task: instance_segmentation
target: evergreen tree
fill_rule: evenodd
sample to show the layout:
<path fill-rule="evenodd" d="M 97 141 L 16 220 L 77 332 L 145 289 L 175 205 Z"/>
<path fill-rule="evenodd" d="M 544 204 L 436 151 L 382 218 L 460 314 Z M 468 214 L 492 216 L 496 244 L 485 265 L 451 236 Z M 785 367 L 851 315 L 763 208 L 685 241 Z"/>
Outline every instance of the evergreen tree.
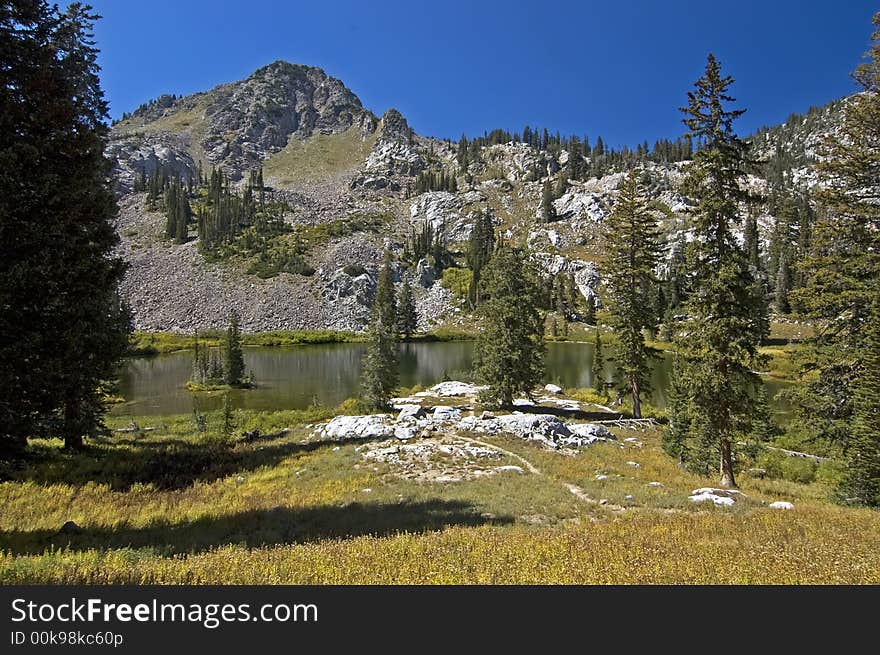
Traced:
<path fill-rule="evenodd" d="M 727 93 L 733 78 L 723 75 L 716 59 L 710 53 L 704 75 L 688 95 L 689 105 L 682 109 L 690 135 L 705 141 L 686 170 L 685 192 L 695 200 L 693 256 L 690 263 L 694 288 L 686 304 L 688 318 L 684 332 L 687 336 L 676 338 L 677 359 L 674 371 L 674 391 L 670 427 L 663 438 L 667 451 L 679 457 L 691 469 L 708 475 L 711 461 L 720 461 L 721 487 L 735 487 L 733 448 L 737 442 L 754 436 L 756 426 L 766 419 L 767 408 L 761 403 L 761 381 L 753 371 L 760 363 L 758 345 L 767 333 L 767 317 L 762 315 L 746 254 L 734 236 L 734 228 L 741 223 L 739 203 L 748 199 L 741 186 L 749 164 L 747 145 L 736 136 L 731 123 L 745 111 L 727 109 L 725 104 L 734 100 Z"/>
<path fill-rule="evenodd" d="M 383 324 L 387 326 L 392 327 L 396 325 L 397 313 L 397 307 L 394 284 L 392 263 L 390 253 L 385 252 L 383 264 L 378 275 L 376 294 L 373 309 L 380 313 Z"/>
<path fill-rule="evenodd" d="M 749 205 L 749 211 L 746 218 L 744 233 L 744 246 L 754 277 L 758 275 L 761 269 L 760 250 L 760 242 L 755 203 Z"/>
<path fill-rule="evenodd" d="M 362 367 L 361 382 L 362 400 L 370 410 L 379 411 L 386 409 L 392 394 L 398 383 L 398 346 L 397 313 L 390 256 L 387 252 L 383 265 L 379 273 L 377 289 L 372 310 L 372 315 L 368 333 L 368 344 Z"/>
<path fill-rule="evenodd" d="M 595 296 L 590 296 L 586 301 L 586 313 L 584 317 L 584 322 L 588 325 L 596 325 L 596 300 Z"/>
<path fill-rule="evenodd" d="M 557 177 L 557 183 L 553 193 L 553 199 L 557 199 L 562 197 L 568 189 L 569 179 L 565 171 L 560 171 Z M 554 221 L 555 219 L 555 206 L 554 208 Z"/>
<path fill-rule="evenodd" d="M 411 286 L 408 280 L 404 280 L 399 296 L 397 307 L 397 327 L 398 333 L 403 335 L 408 340 L 417 328 L 417 316 L 415 304 Z"/>
<path fill-rule="evenodd" d="M 607 257 L 602 275 L 607 289 L 612 325 L 618 337 L 618 343 L 615 349 L 615 361 L 623 383 L 631 394 L 634 418 L 641 418 L 640 394 L 650 390 L 649 357 L 642 330 L 656 327 L 655 294 L 656 279 L 654 273 L 659 257 L 659 230 L 656 220 L 648 210 L 644 192 L 639 183 L 638 172 L 634 169 L 628 174 L 620 190 L 614 210 L 605 222 Z"/>
<path fill-rule="evenodd" d="M 100 85 L 92 29 L 96 16 L 76 2 L 61 10 L 40 0 L 20 0 L 0 7 L 0 218 L 0 387 L 5 391 L 0 407 L 0 447 L 21 447 L 29 436 L 51 435 L 63 437 L 66 448 L 81 448 L 84 436 L 103 432 L 104 393 L 128 347 L 129 317 L 117 291 L 126 266 L 113 252 L 118 240 L 113 223 L 116 211 L 109 161 L 104 156 L 108 114 Z"/>
<path fill-rule="evenodd" d="M 813 437 L 836 446 L 850 458 L 856 455 L 849 441 L 865 444 L 853 435 L 854 394 L 871 353 L 867 338 L 872 324 L 872 306 L 880 291 L 880 209 L 876 202 L 880 188 L 880 22 L 879 11 L 873 18 L 875 29 L 866 62 L 857 67 L 854 77 L 865 92 L 846 99 L 843 125 L 837 134 L 828 135 L 823 145 L 823 157 L 816 167 L 823 187 L 815 194 L 823 209 L 811 226 L 809 253 L 797 266 L 797 273 L 804 286 L 792 292 L 792 303 L 819 327 L 812 342 L 803 384 L 796 389 L 797 423 Z"/>
<path fill-rule="evenodd" d="M 859 372 L 853 383 L 854 418 L 846 452 L 847 465 L 840 489 L 841 496 L 846 501 L 880 508 L 880 294 L 873 303 L 873 311 L 866 330 L 864 351 Z"/>
<path fill-rule="evenodd" d="M 544 183 L 542 193 L 541 216 L 543 222 L 546 223 L 552 222 L 556 220 L 556 211 L 553 203 L 554 197 L 550 179 L 548 178 Z"/>
<path fill-rule="evenodd" d="M 784 252 L 780 255 L 778 264 L 774 298 L 775 310 L 781 314 L 788 314 L 790 311 L 789 296 L 791 284 L 791 275 L 788 261 L 789 255 Z"/>
<path fill-rule="evenodd" d="M 458 146 L 457 157 L 457 161 L 460 169 L 463 173 L 467 172 L 468 164 L 468 153 L 469 149 L 467 137 L 463 133 Z"/>
<path fill-rule="evenodd" d="M 570 270 L 563 278 L 563 292 L 565 296 L 565 304 L 571 317 L 576 319 L 580 296 L 575 279 L 574 275 Z"/>
<path fill-rule="evenodd" d="M 226 384 L 232 386 L 238 386 L 242 384 L 244 380 L 245 370 L 238 316 L 234 311 L 230 314 L 229 324 L 223 342 L 223 376 Z"/>
<path fill-rule="evenodd" d="M 593 360 L 591 370 L 595 390 L 601 394 L 606 393 L 603 346 L 600 332 L 597 326 L 594 333 L 594 343 Z"/>
<path fill-rule="evenodd" d="M 533 387 L 541 381 L 544 371 L 545 344 L 543 340 L 544 322 L 537 308 L 541 293 L 536 273 L 530 264 L 524 251 L 518 248 L 502 247 L 495 253 L 483 272 L 481 283 L 481 306 L 479 311 L 483 321 L 483 329 L 476 344 L 475 371 L 478 379 L 490 388 L 481 395 L 485 400 L 501 406 L 511 406 L 515 393 L 531 394 Z"/>
<path fill-rule="evenodd" d="M 224 442 L 228 443 L 232 438 L 237 425 L 235 412 L 228 392 L 223 396 L 222 414 L 221 435 Z"/>
<path fill-rule="evenodd" d="M 467 263 L 472 272 L 472 277 L 468 294 L 471 307 L 476 308 L 479 303 L 479 286 L 482 270 L 490 259 L 495 246 L 494 226 L 491 214 L 485 212 L 477 218 L 470 235 L 467 253 Z"/>

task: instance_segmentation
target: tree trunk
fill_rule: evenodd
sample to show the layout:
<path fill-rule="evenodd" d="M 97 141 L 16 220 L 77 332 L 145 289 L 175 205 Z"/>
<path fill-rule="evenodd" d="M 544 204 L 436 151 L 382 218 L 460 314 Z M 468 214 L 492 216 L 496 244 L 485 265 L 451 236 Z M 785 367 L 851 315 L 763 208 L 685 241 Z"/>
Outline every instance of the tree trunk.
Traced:
<path fill-rule="evenodd" d="M 633 378 L 632 381 L 632 390 L 633 412 L 633 418 L 639 419 L 643 417 L 641 416 L 640 395 L 640 386 L 637 379 Z"/>
<path fill-rule="evenodd" d="M 78 450 L 82 449 L 84 445 L 81 427 L 80 413 L 77 401 L 75 401 L 65 403 L 64 414 L 64 422 L 62 426 L 62 430 L 64 441 L 64 448 L 68 450 Z"/>
<path fill-rule="evenodd" d="M 736 484 L 733 470 L 731 444 L 728 439 L 721 439 L 721 461 L 720 465 L 721 473 L 720 487 L 724 488 L 736 488 Z"/>
<path fill-rule="evenodd" d="M 81 450 L 84 446 L 83 438 L 82 435 L 71 434 L 67 434 L 64 438 L 64 448 L 67 450 Z"/>

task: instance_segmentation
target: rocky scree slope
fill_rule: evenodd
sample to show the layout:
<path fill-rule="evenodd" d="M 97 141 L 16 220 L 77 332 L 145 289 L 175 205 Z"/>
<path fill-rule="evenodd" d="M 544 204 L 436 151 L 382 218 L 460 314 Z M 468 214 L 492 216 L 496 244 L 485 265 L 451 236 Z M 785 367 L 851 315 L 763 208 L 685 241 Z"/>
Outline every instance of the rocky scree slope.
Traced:
<path fill-rule="evenodd" d="M 566 184 L 553 202 L 557 220 L 544 224 L 541 219 L 542 190 L 547 179 L 556 187 L 571 165 L 571 155 L 563 149 L 539 150 L 523 143 L 496 143 L 479 148 L 479 156 L 463 170 L 458 166 L 455 143 L 416 135 L 400 112 L 390 109 L 377 119 L 343 83 L 314 67 L 275 62 L 245 79 L 185 97 L 164 96 L 146 104 L 113 127 L 107 153 L 112 160 L 120 198 L 120 251 L 130 265 L 122 288 L 139 330 L 186 332 L 224 326 L 232 309 L 240 314 L 244 331 L 283 329 L 363 329 L 368 320 L 378 272 L 385 249 L 400 256 L 408 237 L 428 223 L 460 263 L 476 218 L 488 214 L 507 241 L 526 244 L 547 275 L 571 272 L 583 297 L 595 296 L 604 249 L 601 224 L 613 208 L 624 170 Z M 144 194 L 133 192 L 135 180 L 160 168 L 185 180 L 216 167 L 241 186 L 249 171 L 264 165 L 268 199 L 287 203 L 284 220 L 291 226 L 322 226 L 353 217 L 371 217 L 374 228 L 324 238 L 306 253 L 315 275 L 280 274 L 267 280 L 249 274 L 241 261 L 208 262 L 200 253 L 193 229 L 188 242 L 178 246 L 163 238 L 164 216 L 145 210 Z M 785 125 L 763 130 L 754 137 L 757 153 L 767 159 L 779 148 L 795 154 L 784 162 L 793 178 L 808 186 L 815 183 L 806 172 L 821 134 L 840 119 L 840 102 L 790 119 Z M 421 330 L 440 323 L 455 323 L 467 311 L 442 283 L 429 258 L 412 264 L 395 263 L 395 279 L 413 283 Z M 645 176 L 658 218 L 670 243 L 688 233 L 690 200 L 679 192 L 683 163 L 645 162 Z M 442 173 L 456 180 L 457 190 L 415 192 L 419 174 Z M 760 219 L 763 239 L 768 240 L 776 219 L 765 212 Z M 749 181 L 755 190 L 767 191 L 767 180 L 757 175 Z"/>

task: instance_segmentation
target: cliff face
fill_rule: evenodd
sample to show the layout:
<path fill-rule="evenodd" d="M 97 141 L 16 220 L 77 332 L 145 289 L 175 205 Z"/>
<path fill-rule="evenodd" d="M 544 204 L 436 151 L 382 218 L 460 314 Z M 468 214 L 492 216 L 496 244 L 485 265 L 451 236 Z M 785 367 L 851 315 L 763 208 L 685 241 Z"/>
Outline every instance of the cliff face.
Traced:
<path fill-rule="evenodd" d="M 359 99 L 339 81 L 318 68 L 278 61 L 256 71 L 245 80 L 219 86 L 210 91 L 180 98 L 164 96 L 139 108 L 127 119 L 115 127 L 110 153 L 118 162 L 117 173 L 124 191 L 131 191 L 134 174 L 144 170 L 149 174 L 159 162 L 184 175 L 194 173 L 193 157 L 207 167 L 220 167 L 235 179 L 285 147 L 291 138 L 302 140 L 317 134 L 339 134 L 355 126 L 365 137 L 376 129 L 377 118 L 362 107 Z"/>
<path fill-rule="evenodd" d="M 494 143 L 477 148 L 462 169 L 456 144 L 417 135 L 398 111 L 390 109 L 377 119 L 343 83 L 315 67 L 275 62 L 238 81 L 185 97 L 164 96 L 146 104 L 114 126 L 106 154 L 113 160 L 120 198 L 120 251 L 131 265 L 122 290 L 134 312 L 136 329 L 178 331 L 224 326 L 230 310 L 238 311 L 245 331 L 316 328 L 361 330 L 368 320 L 377 271 L 386 250 L 400 256 L 409 237 L 427 223 L 460 261 L 476 218 L 489 215 L 505 240 L 527 244 L 548 275 L 572 273 L 583 296 L 593 296 L 600 277 L 603 250 L 602 221 L 613 208 L 623 171 L 612 169 L 602 176 L 567 182 L 553 200 L 555 221 L 542 223 L 542 190 L 547 179 L 555 188 L 571 165 L 572 155 L 561 148 L 538 149 L 520 142 Z M 247 272 L 249 263 L 241 258 L 209 259 L 201 253 L 194 229 L 187 243 L 177 245 L 164 238 L 164 218 L 159 211 L 146 211 L 144 193 L 134 193 L 136 181 L 157 171 L 189 181 L 216 168 L 241 189 L 250 170 L 264 169 L 266 200 L 285 206 L 284 221 L 294 234 L 308 233 L 310 245 L 305 255 L 314 275 L 282 273 L 265 280 Z M 766 175 L 749 180 L 757 190 L 766 189 L 770 175 L 787 175 L 798 184 L 814 185 L 808 167 L 821 136 L 840 121 L 842 101 L 756 133 L 753 138 L 758 154 L 769 162 Z M 429 258 L 418 262 L 397 264 L 397 278 L 413 282 L 421 326 L 460 321 L 466 312 L 441 281 Z M 642 162 L 653 204 L 670 242 L 688 231 L 689 200 L 679 192 L 682 163 L 653 162 Z M 424 182 L 430 177 L 456 182 L 440 190 Z M 760 221 L 765 238 L 776 220 L 765 212 Z"/>

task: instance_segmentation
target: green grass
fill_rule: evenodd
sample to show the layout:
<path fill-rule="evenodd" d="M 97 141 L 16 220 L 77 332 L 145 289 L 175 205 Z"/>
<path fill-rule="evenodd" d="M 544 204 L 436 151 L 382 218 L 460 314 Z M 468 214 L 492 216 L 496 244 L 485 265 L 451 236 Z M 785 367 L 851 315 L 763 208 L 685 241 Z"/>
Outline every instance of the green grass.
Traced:
<path fill-rule="evenodd" d="M 310 330 L 288 331 L 281 330 L 242 335 L 242 343 L 246 346 L 285 346 L 317 344 L 361 342 L 365 340 L 364 335 L 352 332 L 328 330 Z M 134 332 L 131 337 L 131 356 L 147 356 L 189 350 L 193 350 L 196 336 L 176 333 L 150 332 Z M 199 344 L 209 347 L 220 347 L 223 336 L 223 330 L 203 330 L 198 333 Z"/>
<path fill-rule="evenodd" d="M 292 137 L 285 148 L 269 157 L 264 164 L 264 174 L 267 178 L 272 178 L 283 187 L 295 186 L 299 183 L 322 180 L 334 174 L 346 171 L 363 162 L 371 150 L 377 138 L 377 134 L 370 135 L 364 140 L 358 128 L 352 128 L 340 134 L 326 135 L 320 134 L 303 141 Z"/>
<path fill-rule="evenodd" d="M 829 502 L 826 482 L 740 476 L 741 489 L 749 497 L 731 509 L 689 503 L 690 490 L 716 482 L 686 472 L 660 450 L 659 432 L 619 432 L 619 442 L 598 444 L 569 457 L 510 436 L 473 435 L 511 454 L 492 463 L 521 465 L 520 456 L 537 468 L 538 473 L 503 473 L 462 482 L 432 483 L 401 479 L 389 466 L 361 458 L 358 442 L 319 442 L 309 437 L 309 425 L 338 413 L 357 413 L 356 403 L 348 401 L 343 406 L 267 413 L 236 411 L 237 432 L 259 428 L 265 436 L 252 442 L 239 439 L 226 446 L 212 438 L 223 423 L 219 412 L 208 414 L 208 433 L 198 433 L 193 416 L 144 417 L 136 421 L 153 432 L 113 434 L 78 453 L 64 452 L 56 440 L 34 440 L 22 461 L 4 463 L 0 488 L 0 584 L 32 583 L 880 583 L 880 513 L 836 506 Z M 796 503 L 795 511 L 770 510 L 761 503 L 782 499 Z M 58 535 L 59 526 L 72 519 L 81 528 L 80 534 Z M 110 427 L 123 427 L 131 419 L 110 417 Z M 575 484 L 590 501 L 568 491 Z"/>
<path fill-rule="evenodd" d="M 769 338 L 775 340 L 803 341 L 811 338 L 815 335 L 815 331 L 812 325 L 787 322 L 783 322 L 776 320 L 771 320 L 770 333 Z"/>
<path fill-rule="evenodd" d="M 347 331 L 327 330 L 279 330 L 241 335 L 243 345 L 250 347 L 269 347 L 342 343 L 360 343 L 366 340 L 366 334 Z M 131 336 L 131 344 L 130 355 L 135 356 L 147 356 L 192 350 L 196 339 L 193 335 L 159 332 L 134 332 Z M 453 326 L 441 326 L 428 332 L 416 334 L 411 337 L 411 341 L 454 341 L 471 340 L 476 338 L 476 332 Z M 200 345 L 215 348 L 220 347 L 223 337 L 223 330 L 202 330 L 197 334 Z"/>
<path fill-rule="evenodd" d="M 760 348 L 759 352 L 767 358 L 767 364 L 766 369 L 770 376 L 780 379 L 791 380 L 797 378 L 800 370 L 800 365 L 797 358 L 798 353 L 803 351 L 804 346 L 799 344 L 793 344 L 785 346 L 765 346 Z"/>

